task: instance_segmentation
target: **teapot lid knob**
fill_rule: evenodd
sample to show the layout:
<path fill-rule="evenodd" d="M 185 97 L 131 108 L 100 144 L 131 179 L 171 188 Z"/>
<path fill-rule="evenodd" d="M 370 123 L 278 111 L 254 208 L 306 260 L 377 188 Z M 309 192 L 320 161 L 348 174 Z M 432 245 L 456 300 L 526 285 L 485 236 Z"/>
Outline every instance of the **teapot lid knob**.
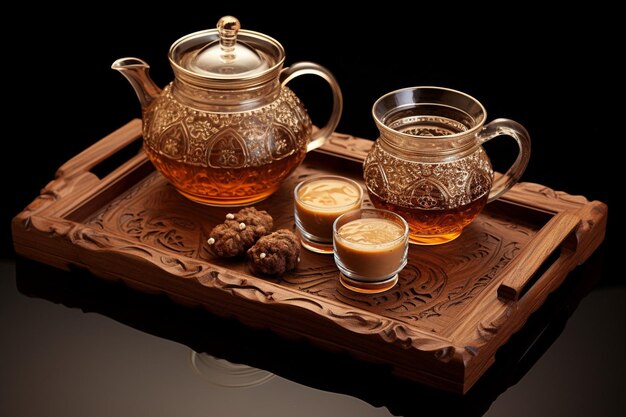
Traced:
<path fill-rule="evenodd" d="M 224 16 L 217 22 L 217 28 L 195 33 L 181 39 L 172 48 L 173 59 L 175 64 L 196 76 L 222 80 L 227 79 L 235 80 L 251 77 L 262 74 L 283 58 L 282 46 L 275 50 L 271 49 L 271 38 L 241 28 L 239 20 L 232 16 Z"/>
<path fill-rule="evenodd" d="M 218 21 L 217 26 L 219 37 L 220 46 L 222 53 L 222 57 L 228 60 L 234 59 L 234 52 L 237 39 L 237 34 L 241 27 L 239 20 L 233 16 L 224 16 Z"/>

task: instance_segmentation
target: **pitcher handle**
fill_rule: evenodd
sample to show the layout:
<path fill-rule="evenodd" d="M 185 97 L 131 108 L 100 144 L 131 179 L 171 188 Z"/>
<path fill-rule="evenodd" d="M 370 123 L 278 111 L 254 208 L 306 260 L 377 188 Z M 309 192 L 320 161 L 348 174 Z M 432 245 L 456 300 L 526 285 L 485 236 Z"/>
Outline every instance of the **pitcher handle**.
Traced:
<path fill-rule="evenodd" d="M 333 97 L 333 106 L 331 115 L 326 125 L 319 130 L 310 140 L 307 145 L 307 152 L 322 146 L 334 131 L 340 119 L 343 105 L 342 93 L 336 80 L 332 74 L 325 68 L 317 64 L 310 62 L 298 62 L 282 70 L 280 76 L 282 86 L 284 86 L 293 79 L 301 75 L 310 74 L 319 76 L 328 82 L 331 88 Z"/>
<path fill-rule="evenodd" d="M 484 126 L 478 137 L 481 144 L 482 144 L 496 137 L 503 135 L 512 137 L 517 143 L 519 150 L 517 157 L 512 165 L 501 177 L 494 181 L 488 198 L 488 202 L 495 200 L 511 188 L 520 179 L 528 164 L 530 156 L 531 144 L 529 134 L 523 126 L 513 120 L 501 118 L 496 119 Z"/>

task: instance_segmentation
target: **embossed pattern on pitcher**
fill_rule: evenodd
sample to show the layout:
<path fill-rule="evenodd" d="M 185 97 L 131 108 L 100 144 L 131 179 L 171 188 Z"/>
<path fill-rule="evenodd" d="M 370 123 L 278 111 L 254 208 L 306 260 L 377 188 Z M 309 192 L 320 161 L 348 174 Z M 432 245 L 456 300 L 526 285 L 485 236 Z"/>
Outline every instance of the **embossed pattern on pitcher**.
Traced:
<path fill-rule="evenodd" d="M 430 163 L 407 160 L 386 151 L 377 141 L 364 162 L 364 178 L 372 202 L 376 207 L 386 209 L 397 213 L 404 217 L 409 225 L 411 241 L 415 243 L 434 244 L 455 239 L 462 230 L 476 218 L 485 206 L 492 184 L 493 172 L 491 164 L 482 147 L 477 147 L 475 151 L 464 157 L 446 162 Z"/>
<path fill-rule="evenodd" d="M 477 148 L 475 152 L 466 157 L 448 162 L 426 163 L 405 160 L 386 151 L 376 142 L 364 162 L 364 176 L 368 190 L 389 203 L 404 207 L 428 210 L 440 210 L 451 209 L 468 204 L 487 194 L 491 188 L 493 172 L 490 162 L 482 148 Z"/>

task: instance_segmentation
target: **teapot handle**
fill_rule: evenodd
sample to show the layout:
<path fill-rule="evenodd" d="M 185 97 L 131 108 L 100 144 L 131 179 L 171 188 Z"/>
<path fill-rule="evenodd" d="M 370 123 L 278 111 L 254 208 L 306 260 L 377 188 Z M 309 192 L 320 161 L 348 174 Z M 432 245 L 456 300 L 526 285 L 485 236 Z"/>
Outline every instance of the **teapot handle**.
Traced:
<path fill-rule="evenodd" d="M 325 68 L 317 64 L 310 62 L 298 62 L 282 70 L 280 74 L 281 85 L 285 85 L 293 79 L 301 75 L 311 74 L 319 76 L 326 80 L 331 87 L 333 98 L 333 105 L 332 112 L 328 121 L 325 126 L 320 129 L 310 140 L 307 145 L 307 152 L 322 146 L 334 131 L 338 123 L 341 116 L 343 104 L 343 100 L 341 91 L 337 82 L 333 75 Z"/>
<path fill-rule="evenodd" d="M 478 135 L 479 142 L 482 144 L 496 137 L 504 135 L 512 137 L 517 143 L 519 150 L 517 158 L 509 169 L 501 176 L 493 182 L 491 191 L 488 197 L 488 202 L 495 200 L 511 188 L 520 179 L 528 164 L 530 156 L 531 144 L 529 134 L 523 126 L 516 122 L 509 119 L 500 118 L 494 120 L 483 127 L 482 131 Z"/>

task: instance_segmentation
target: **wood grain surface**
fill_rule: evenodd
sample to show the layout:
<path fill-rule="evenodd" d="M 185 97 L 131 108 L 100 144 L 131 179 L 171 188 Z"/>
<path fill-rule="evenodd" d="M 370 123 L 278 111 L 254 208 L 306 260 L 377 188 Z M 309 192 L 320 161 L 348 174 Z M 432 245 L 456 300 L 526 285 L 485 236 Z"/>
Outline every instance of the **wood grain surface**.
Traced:
<path fill-rule="evenodd" d="M 540 184 L 519 184 L 491 205 L 453 242 L 438 246 L 410 246 L 408 266 L 400 273 L 398 286 L 376 295 L 357 294 L 341 287 L 333 257 L 303 250 L 298 269 L 277 279 L 252 275 L 242 259 L 214 259 L 206 249 L 207 233 L 233 209 L 202 206 L 183 198 L 153 167 L 141 151 L 99 179 L 92 168 L 140 138 L 141 122 L 135 119 L 63 165 L 41 194 L 12 221 L 14 245 L 20 255 L 65 269 L 82 267 L 105 279 L 122 280 L 133 288 L 154 293 L 166 293 L 176 301 L 191 306 L 201 306 L 218 315 L 235 317 L 248 325 L 267 328 L 287 337 L 303 337 L 325 348 L 345 350 L 364 360 L 389 364 L 398 375 L 453 392 L 466 392 L 493 362 L 497 350 L 545 300 L 549 293 L 559 286 L 576 265 L 585 261 L 604 239 L 607 213 L 606 204 L 554 191 Z M 275 228 L 294 228 L 293 191 L 296 183 L 309 176 L 322 173 L 340 174 L 362 182 L 362 161 L 373 142 L 336 133 L 320 151 L 312 152 L 275 195 L 255 206 L 268 211 L 275 219 Z"/>

